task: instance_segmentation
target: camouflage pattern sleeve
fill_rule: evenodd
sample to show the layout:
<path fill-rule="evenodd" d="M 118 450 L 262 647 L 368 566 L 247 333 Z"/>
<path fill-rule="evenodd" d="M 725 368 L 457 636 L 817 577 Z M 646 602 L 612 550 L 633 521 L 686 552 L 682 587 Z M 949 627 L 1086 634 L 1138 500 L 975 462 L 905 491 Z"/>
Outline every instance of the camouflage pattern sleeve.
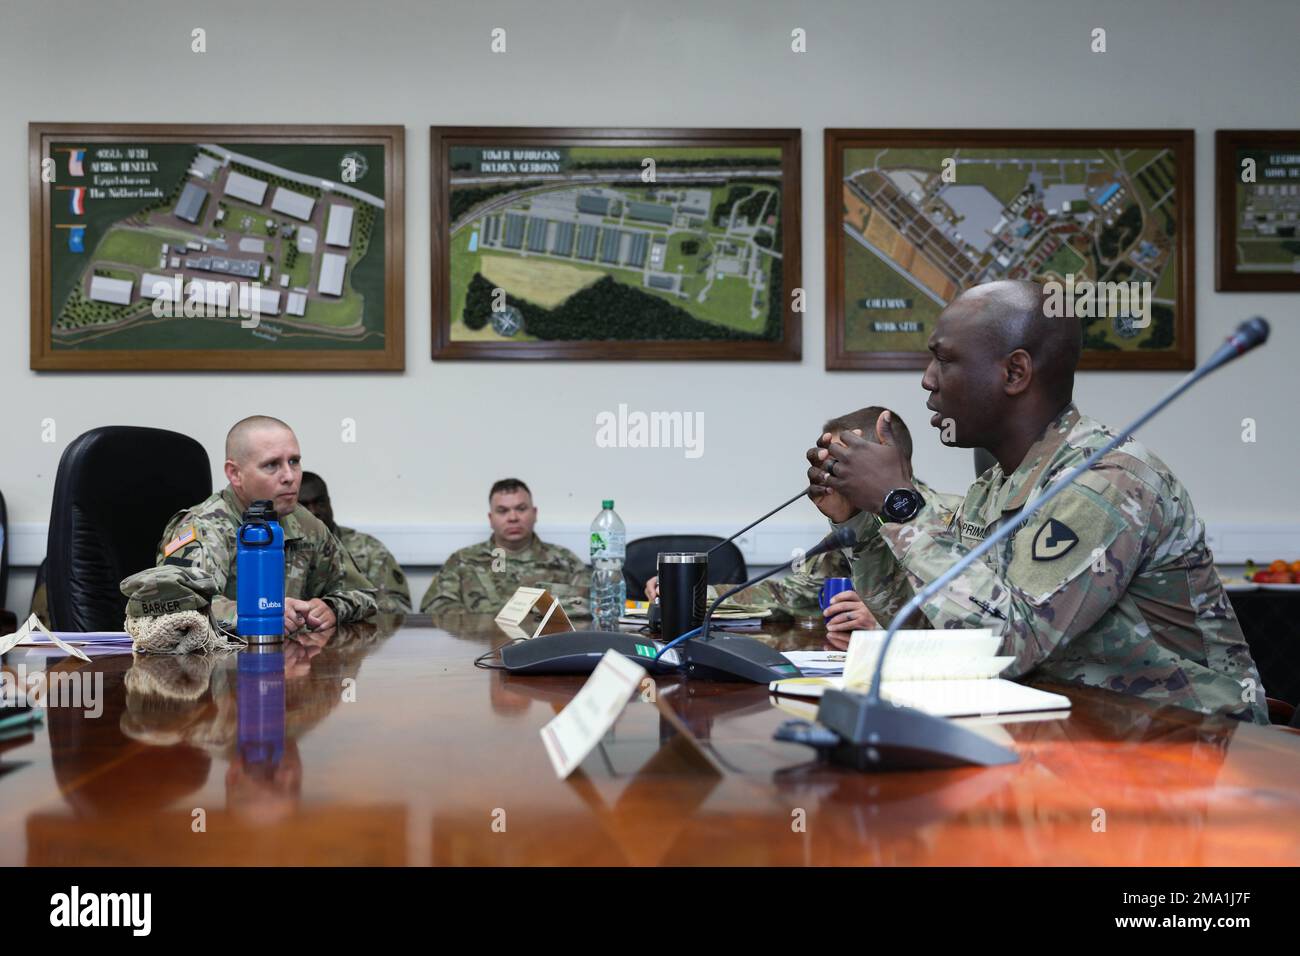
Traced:
<path fill-rule="evenodd" d="M 848 562 L 841 551 L 836 550 L 819 556 L 799 569 L 780 578 L 761 582 L 734 595 L 730 600 L 747 606 L 771 609 L 774 616 L 821 617 L 820 595 L 824 582 L 830 577 L 851 577 Z"/>
<path fill-rule="evenodd" d="M 409 613 L 412 609 L 408 582 L 399 564 L 391 552 L 376 538 L 350 528 L 339 527 L 336 537 L 352 557 L 362 574 L 376 588 L 376 600 L 379 610 L 384 613 Z"/>
<path fill-rule="evenodd" d="M 462 562 L 459 553 L 453 553 L 435 575 L 421 600 L 420 612 L 435 615 L 451 610 L 465 608 L 461 572 Z"/>
<path fill-rule="evenodd" d="M 216 593 L 211 602 L 212 613 L 215 620 L 228 627 L 234 627 L 238 607 L 235 599 L 226 596 L 229 572 L 235 557 L 231 552 L 224 524 L 219 520 L 210 520 L 187 511 L 179 513 L 171 519 L 163 533 L 156 556 L 156 566 L 177 566 L 190 568 L 213 579 Z"/>
<path fill-rule="evenodd" d="M 326 579 L 319 591 L 321 598 L 334 610 L 338 624 L 359 620 L 378 612 L 374 586 L 365 578 L 348 552 L 334 535 L 327 532 L 319 547 Z"/>
<path fill-rule="evenodd" d="M 899 562 L 880 534 L 881 523 L 875 515 L 865 512 L 860 512 L 844 523 L 831 523 L 834 528 L 848 527 L 853 530 L 857 539 L 851 550 L 850 567 L 855 591 L 863 601 L 881 628 L 887 628 L 896 614 L 915 594 L 912 585 Z M 929 523 L 938 528 L 946 524 L 948 517 L 945 513 L 927 506 L 918 514 L 913 523 Z M 919 612 L 909 624 L 913 626 L 926 627 Z"/>
<path fill-rule="evenodd" d="M 1142 556 L 1144 538 L 1153 515 L 1150 499 L 1141 507 L 1124 508 L 1115 484 L 1103 464 L 1081 477 L 1076 484 L 1059 495 L 995 553 L 999 568 L 978 561 L 922 607 L 932 628 L 987 627 L 1004 639 L 1000 653 L 1016 657 L 1003 676 L 1014 678 L 1028 673 L 1072 637 L 1090 629 L 1127 588 Z M 918 589 L 938 577 L 971 549 L 966 544 L 930 525 L 911 523 L 885 525 L 880 534 Z"/>
<path fill-rule="evenodd" d="M 409 586 L 404 573 L 394 557 L 386 550 L 380 559 L 374 582 L 377 589 L 376 599 L 381 611 L 388 613 L 406 613 L 412 610 Z"/>
<path fill-rule="evenodd" d="M 563 569 L 562 573 L 553 584 L 553 593 L 560 601 L 566 613 L 572 618 L 586 618 L 591 616 L 590 604 L 591 570 L 577 555 L 565 548 L 556 548 L 561 554 L 559 559 Z"/>

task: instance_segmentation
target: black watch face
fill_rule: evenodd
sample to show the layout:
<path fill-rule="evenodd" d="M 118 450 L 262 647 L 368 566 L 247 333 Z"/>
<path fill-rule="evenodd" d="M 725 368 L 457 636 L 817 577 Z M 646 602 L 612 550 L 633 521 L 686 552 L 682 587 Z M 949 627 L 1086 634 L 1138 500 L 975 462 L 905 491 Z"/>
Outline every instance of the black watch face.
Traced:
<path fill-rule="evenodd" d="M 887 517 L 894 521 L 906 521 L 913 517 L 919 509 L 920 503 L 920 495 L 902 488 L 889 493 L 885 500 L 884 511 Z"/>

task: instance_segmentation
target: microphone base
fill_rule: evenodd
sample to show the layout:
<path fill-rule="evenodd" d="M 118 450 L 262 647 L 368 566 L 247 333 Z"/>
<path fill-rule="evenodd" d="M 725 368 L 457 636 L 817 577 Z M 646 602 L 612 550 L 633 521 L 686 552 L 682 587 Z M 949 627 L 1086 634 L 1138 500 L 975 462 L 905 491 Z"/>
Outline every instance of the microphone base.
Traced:
<path fill-rule="evenodd" d="M 872 703 L 865 694 L 829 689 L 822 697 L 817 719 L 830 733 L 797 721 L 789 722 L 777 730 L 776 739 L 802 743 L 815 747 L 832 763 L 863 772 L 898 770 L 949 769 L 976 766 L 997 766 L 1019 762 L 1015 751 L 995 743 L 985 737 L 950 720 L 884 701 Z"/>
<path fill-rule="evenodd" d="M 803 676 L 800 671 L 781 653 L 763 642 L 751 637 L 714 632 L 707 640 L 689 639 L 680 646 L 684 653 L 686 675 L 690 678 L 729 682 L 743 682 L 767 684 L 773 681 Z"/>
<path fill-rule="evenodd" d="M 501 650 L 501 661 L 508 672 L 525 675 L 562 674 L 590 674 L 608 650 L 612 649 L 656 675 L 678 674 L 681 670 L 681 658 L 676 647 L 657 661 L 654 656 L 664 644 L 642 634 L 611 631 L 584 630 L 550 634 L 504 646 Z"/>

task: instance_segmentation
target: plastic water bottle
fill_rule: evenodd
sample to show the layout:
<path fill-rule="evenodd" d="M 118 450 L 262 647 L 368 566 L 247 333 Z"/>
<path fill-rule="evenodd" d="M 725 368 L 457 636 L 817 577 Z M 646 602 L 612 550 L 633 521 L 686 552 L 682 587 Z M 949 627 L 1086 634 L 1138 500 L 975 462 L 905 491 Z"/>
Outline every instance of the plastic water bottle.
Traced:
<path fill-rule="evenodd" d="M 284 533 L 276 518 L 272 501 L 255 500 L 244 513 L 238 533 L 236 579 L 237 633 L 252 643 L 272 643 L 282 639 L 284 631 L 285 575 Z"/>
<path fill-rule="evenodd" d="M 622 573 L 626 550 L 626 533 L 624 524 L 615 511 L 613 499 L 602 501 L 602 510 L 592 523 L 590 531 L 590 557 L 593 570 L 591 592 L 591 609 L 597 628 L 601 630 L 616 630 L 618 620 L 624 611 L 627 587 Z"/>

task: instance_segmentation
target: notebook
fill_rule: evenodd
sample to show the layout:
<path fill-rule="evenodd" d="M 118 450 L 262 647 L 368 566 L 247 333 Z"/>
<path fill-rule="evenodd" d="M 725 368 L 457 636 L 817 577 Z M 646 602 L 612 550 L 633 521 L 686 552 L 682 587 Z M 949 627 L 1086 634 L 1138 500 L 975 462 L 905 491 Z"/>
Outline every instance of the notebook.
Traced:
<path fill-rule="evenodd" d="M 967 630 L 900 630 L 895 636 L 884 668 L 881 692 L 883 699 L 943 717 L 1065 710 L 1071 706 L 1068 698 L 997 677 L 1015 658 L 996 654 L 1002 640 L 987 629 Z M 868 691 L 884 638 L 884 631 L 863 631 L 852 634 L 843 676 L 804 677 L 773 681 L 768 688 L 775 694 L 817 699 L 829 688 Z"/>

